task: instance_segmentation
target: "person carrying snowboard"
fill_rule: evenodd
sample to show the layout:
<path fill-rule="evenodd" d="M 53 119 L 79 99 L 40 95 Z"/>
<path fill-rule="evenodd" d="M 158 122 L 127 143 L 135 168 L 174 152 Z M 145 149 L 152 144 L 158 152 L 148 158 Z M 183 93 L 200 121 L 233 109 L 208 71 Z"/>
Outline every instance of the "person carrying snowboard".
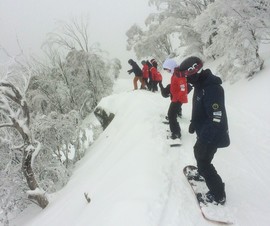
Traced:
<path fill-rule="evenodd" d="M 228 127 L 224 96 L 224 91 L 221 85 L 222 83 L 221 79 L 213 74 L 209 69 L 203 70 L 203 64 L 200 58 L 192 56 L 185 59 L 180 65 L 179 69 L 181 74 L 187 77 L 187 82 L 193 84 L 194 89 L 192 107 L 192 113 L 191 122 L 189 128 L 189 133 L 193 134 L 195 131 L 197 135 L 197 139 L 194 148 L 194 153 L 197 164 L 199 174 L 205 178 L 206 184 L 209 190 L 206 194 L 207 202 L 215 202 L 223 205 L 226 201 L 225 185 L 212 163 L 211 163 L 218 148 L 221 148 L 229 146 L 230 142 L 228 131 Z"/>
<path fill-rule="evenodd" d="M 163 64 L 163 68 L 167 71 L 172 74 L 171 81 L 169 88 L 170 90 L 171 102 L 168 111 L 168 117 L 171 134 L 170 138 L 174 140 L 178 138 L 180 139 L 181 137 L 181 129 L 179 124 L 177 120 L 177 116 L 181 110 L 181 107 L 183 103 L 187 103 L 188 101 L 187 97 L 188 91 L 186 78 L 180 74 L 175 61 L 171 59 L 167 59 Z M 165 88 L 163 92 L 167 90 Z"/>

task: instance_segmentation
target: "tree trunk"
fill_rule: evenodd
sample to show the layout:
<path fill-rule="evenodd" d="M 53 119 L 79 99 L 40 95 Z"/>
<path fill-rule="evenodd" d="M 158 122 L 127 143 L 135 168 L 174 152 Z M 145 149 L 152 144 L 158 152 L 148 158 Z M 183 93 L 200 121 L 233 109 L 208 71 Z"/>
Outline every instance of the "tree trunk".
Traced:
<path fill-rule="evenodd" d="M 38 184 L 35 178 L 31 163 L 33 150 L 32 149 L 30 154 L 29 151 L 25 150 L 24 149 L 23 156 L 22 167 L 23 173 L 26 179 L 28 185 L 30 189 L 34 191 L 35 190 L 40 187 L 38 185 Z M 28 198 L 37 202 L 40 207 L 44 209 L 48 204 L 49 203 L 45 195 L 45 194 L 38 193 L 36 194 L 32 194 L 28 196 Z"/>

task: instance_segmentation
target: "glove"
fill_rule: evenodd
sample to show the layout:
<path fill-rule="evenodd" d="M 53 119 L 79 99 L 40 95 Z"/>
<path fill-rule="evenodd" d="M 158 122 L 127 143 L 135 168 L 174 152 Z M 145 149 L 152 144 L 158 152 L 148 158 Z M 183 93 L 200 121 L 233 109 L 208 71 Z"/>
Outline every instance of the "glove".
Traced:
<path fill-rule="evenodd" d="M 132 70 L 130 70 L 126 71 L 130 74 L 132 73 Z"/>
<path fill-rule="evenodd" d="M 195 132 L 195 128 L 193 123 L 190 123 L 189 128 L 189 133 L 192 134 Z"/>

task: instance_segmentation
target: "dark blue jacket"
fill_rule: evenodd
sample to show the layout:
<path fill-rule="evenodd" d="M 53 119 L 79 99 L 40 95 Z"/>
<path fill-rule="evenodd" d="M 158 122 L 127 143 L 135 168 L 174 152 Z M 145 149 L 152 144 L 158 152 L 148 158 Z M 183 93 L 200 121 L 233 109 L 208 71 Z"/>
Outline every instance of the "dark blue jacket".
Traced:
<path fill-rule="evenodd" d="M 230 143 L 228 131 L 228 127 L 224 96 L 224 91 L 221 85 L 222 83 L 221 79 L 217 76 L 213 75 L 209 69 L 202 71 L 199 78 L 199 81 L 194 84 L 193 105 L 191 122 L 197 134 L 197 138 L 200 142 L 213 145 L 217 147 L 227 147 Z"/>
<path fill-rule="evenodd" d="M 132 69 L 128 70 L 128 72 L 129 74 L 133 72 L 135 75 L 136 76 L 142 77 L 143 75 L 143 73 L 141 69 L 137 64 L 135 61 L 131 60 L 129 60 L 129 62 L 132 67 Z"/>

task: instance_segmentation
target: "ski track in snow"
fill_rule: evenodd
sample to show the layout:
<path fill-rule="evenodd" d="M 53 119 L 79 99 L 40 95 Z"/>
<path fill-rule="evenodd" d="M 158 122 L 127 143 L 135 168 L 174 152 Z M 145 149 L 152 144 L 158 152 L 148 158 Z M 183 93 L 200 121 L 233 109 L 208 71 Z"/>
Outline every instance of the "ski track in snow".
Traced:
<path fill-rule="evenodd" d="M 185 165 L 192 163 L 194 164 L 193 153 L 192 149 L 186 148 L 186 145 L 183 143 L 181 147 L 169 147 L 169 143 L 165 149 L 163 149 L 164 153 L 164 157 L 166 158 L 167 166 L 164 170 L 164 174 L 166 179 L 166 191 L 163 193 L 160 204 L 161 208 L 161 214 L 155 219 L 159 219 L 159 221 L 152 225 L 161 226 L 168 226 L 181 225 L 184 221 L 186 226 L 202 225 L 209 225 L 209 223 L 195 220 L 202 217 L 194 195 L 189 186 L 183 174 L 182 170 Z M 188 136 L 186 132 L 189 125 L 189 121 L 184 118 L 180 119 L 178 118 L 183 134 L 182 137 Z M 190 211 L 194 212 L 198 218 L 191 219 L 189 214 L 184 214 L 186 213 L 180 210 L 185 209 L 189 209 L 190 206 Z M 162 131 L 167 131 L 170 125 L 162 125 Z M 195 205 L 187 205 L 192 202 Z M 168 133 L 163 132 L 165 136 Z"/>

